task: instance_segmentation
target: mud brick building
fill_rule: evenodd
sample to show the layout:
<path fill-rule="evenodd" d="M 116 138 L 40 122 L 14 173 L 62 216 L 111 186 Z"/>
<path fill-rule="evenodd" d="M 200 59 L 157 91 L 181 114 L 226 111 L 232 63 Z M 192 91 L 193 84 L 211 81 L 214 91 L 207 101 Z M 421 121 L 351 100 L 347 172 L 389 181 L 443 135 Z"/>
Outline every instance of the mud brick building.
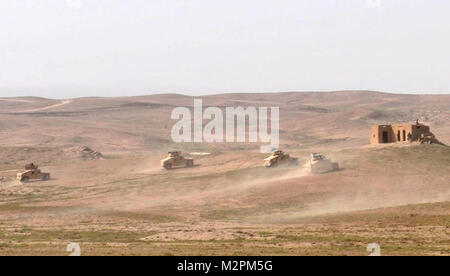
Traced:
<path fill-rule="evenodd" d="M 384 125 L 380 125 L 372 126 L 371 131 L 371 144 L 399 143 L 400 142 L 410 142 L 419 141 L 420 138 L 431 134 L 430 127 L 422 124 L 417 123 L 415 124 L 402 124 Z"/>

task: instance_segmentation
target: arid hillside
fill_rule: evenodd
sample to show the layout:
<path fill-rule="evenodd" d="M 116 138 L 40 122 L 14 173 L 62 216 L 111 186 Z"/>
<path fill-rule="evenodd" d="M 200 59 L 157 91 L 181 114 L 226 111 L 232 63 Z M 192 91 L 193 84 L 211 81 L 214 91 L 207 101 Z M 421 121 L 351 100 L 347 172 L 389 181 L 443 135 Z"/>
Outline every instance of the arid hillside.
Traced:
<path fill-rule="evenodd" d="M 263 168 L 263 159 L 268 155 L 260 153 L 258 144 L 239 144 L 173 143 L 169 134 L 175 121 L 170 119 L 172 109 L 179 106 L 192 107 L 194 98 L 180 95 L 161 95 L 120 98 L 90 98 L 55 100 L 28 97 L 0 99 L 0 255 L 68 255 L 66 248 L 70 242 L 80 243 L 83 255 L 366 255 L 367 243 L 380 243 L 383 255 L 450 255 L 449 229 L 450 213 L 450 148 L 446 146 L 406 144 L 369 146 L 369 129 L 372 124 L 420 121 L 429 125 L 439 140 L 450 145 L 450 95 L 433 96 L 399 95 L 360 91 L 319 93 L 233 94 L 202 97 L 204 106 L 257 106 L 280 106 L 281 147 L 299 160 L 300 167 Z M 341 170 L 315 176 L 302 167 L 311 152 L 321 152 L 339 164 Z M 164 170 L 159 163 L 169 149 L 178 149 L 196 161 L 194 167 Z M 23 183 L 16 180 L 16 176 L 28 162 L 36 162 L 42 171 L 51 173 L 51 180 Z"/>
<path fill-rule="evenodd" d="M 119 98 L 87 98 L 60 100 L 53 100 L 29 97 L 0 99 L 0 139 L 2 147 L 41 147 L 60 148 L 84 145 L 103 152 L 131 151 L 163 151 L 175 147 L 170 135 L 171 127 L 177 121 L 170 118 L 172 109 L 179 106 L 193 107 L 193 97 L 172 94 Z M 450 144 L 450 95 L 401 95 L 364 91 L 347 91 L 341 92 L 305 93 L 229 94 L 202 97 L 204 107 L 211 106 L 223 107 L 254 106 L 280 107 L 280 136 L 282 148 L 294 149 L 301 148 L 341 148 L 367 145 L 369 140 L 369 129 L 372 124 L 380 124 L 404 122 L 414 122 L 417 118 L 423 123 L 429 124 L 439 139 L 445 143 Z M 258 145 L 250 144 L 246 145 L 225 144 L 212 146 L 216 148 L 237 149 L 241 148 L 258 149 Z M 200 144 L 184 145 L 184 147 L 201 150 L 210 149 L 211 145 Z"/>

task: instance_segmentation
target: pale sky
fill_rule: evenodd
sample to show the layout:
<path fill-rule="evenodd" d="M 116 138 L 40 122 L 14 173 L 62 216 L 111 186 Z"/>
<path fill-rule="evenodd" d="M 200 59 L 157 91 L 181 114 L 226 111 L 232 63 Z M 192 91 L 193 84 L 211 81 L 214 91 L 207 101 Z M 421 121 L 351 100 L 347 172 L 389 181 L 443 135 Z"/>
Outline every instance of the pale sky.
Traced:
<path fill-rule="evenodd" d="M 159 93 L 180 93 L 192 95 L 233 92 L 321 91 L 362 89 L 399 93 L 450 93 L 450 1 L 445 0 L 68 0 L 0 0 L 0 97 L 31 95 L 56 98 L 88 96 L 126 96 Z"/>

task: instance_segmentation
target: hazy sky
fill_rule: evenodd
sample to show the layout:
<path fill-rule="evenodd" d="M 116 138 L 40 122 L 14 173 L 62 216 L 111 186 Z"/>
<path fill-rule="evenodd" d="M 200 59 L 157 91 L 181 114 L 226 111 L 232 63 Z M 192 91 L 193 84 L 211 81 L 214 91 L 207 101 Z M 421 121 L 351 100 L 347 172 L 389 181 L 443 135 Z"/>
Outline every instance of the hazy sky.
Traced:
<path fill-rule="evenodd" d="M 172 92 L 194 95 L 227 92 L 303 91 L 358 89 L 416 93 L 450 93 L 450 0 L 128 0 L 0 0 L 0 96 L 35 95 L 60 98 L 93 95 L 100 96 L 131 95 Z"/>

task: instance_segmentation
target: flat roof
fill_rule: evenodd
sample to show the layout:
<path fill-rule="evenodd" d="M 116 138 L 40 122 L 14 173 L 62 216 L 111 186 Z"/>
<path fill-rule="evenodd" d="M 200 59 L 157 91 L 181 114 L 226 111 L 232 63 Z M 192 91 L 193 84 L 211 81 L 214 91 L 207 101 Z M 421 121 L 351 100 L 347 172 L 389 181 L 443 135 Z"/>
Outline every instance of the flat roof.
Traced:
<path fill-rule="evenodd" d="M 375 125 L 372 127 L 385 127 L 400 126 L 425 126 L 425 127 L 428 125 L 421 124 L 417 124 L 419 125 L 415 124 L 405 123 L 403 124 L 399 123 L 401 124 L 397 124 L 383 125 Z"/>

